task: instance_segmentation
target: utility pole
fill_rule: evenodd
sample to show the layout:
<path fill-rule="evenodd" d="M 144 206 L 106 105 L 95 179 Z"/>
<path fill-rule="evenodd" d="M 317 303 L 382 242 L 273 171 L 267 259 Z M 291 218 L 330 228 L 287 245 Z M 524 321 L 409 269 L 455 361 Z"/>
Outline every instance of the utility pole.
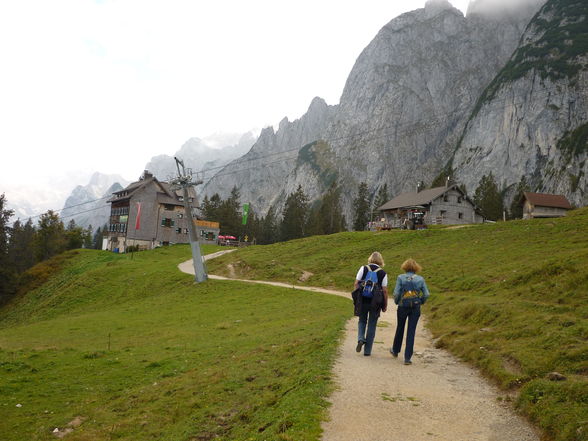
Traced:
<path fill-rule="evenodd" d="M 185 210 L 185 216 L 188 222 L 188 231 L 193 259 L 193 263 L 195 274 L 195 281 L 199 283 L 207 280 L 207 273 L 201 253 L 198 235 L 194 227 L 192 212 L 192 208 L 189 199 L 188 188 L 194 186 L 204 183 L 200 180 L 192 182 L 192 178 L 191 173 L 186 173 L 183 161 L 174 156 L 176 163 L 178 174 L 177 178 L 171 180 L 173 190 L 183 189 L 184 206 Z"/>

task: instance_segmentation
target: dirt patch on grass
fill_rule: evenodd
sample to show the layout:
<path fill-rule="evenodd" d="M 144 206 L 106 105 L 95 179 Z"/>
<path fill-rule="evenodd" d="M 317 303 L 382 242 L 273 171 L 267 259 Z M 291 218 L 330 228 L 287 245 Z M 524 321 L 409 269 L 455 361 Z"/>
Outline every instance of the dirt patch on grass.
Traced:
<path fill-rule="evenodd" d="M 507 372 L 509 372 L 514 375 L 521 375 L 522 371 L 521 366 L 519 361 L 511 357 L 503 357 L 502 361 L 503 367 Z"/>
<path fill-rule="evenodd" d="M 305 282 L 309 280 L 314 274 L 314 273 L 306 271 L 303 270 L 301 275 L 298 279 L 298 281 L 303 282 Z"/>
<path fill-rule="evenodd" d="M 228 264 L 227 267 L 228 273 L 230 278 L 234 278 L 236 277 L 236 273 L 235 268 L 233 264 Z"/>

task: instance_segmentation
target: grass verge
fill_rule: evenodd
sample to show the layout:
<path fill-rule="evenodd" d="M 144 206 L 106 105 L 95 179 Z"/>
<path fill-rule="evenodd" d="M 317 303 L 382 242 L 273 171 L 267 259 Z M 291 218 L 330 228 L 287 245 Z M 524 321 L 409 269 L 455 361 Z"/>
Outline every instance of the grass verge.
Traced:
<path fill-rule="evenodd" d="M 433 296 L 424 309 L 437 344 L 476 366 L 501 387 L 518 395 L 517 406 L 554 441 L 576 441 L 588 439 L 588 208 L 571 212 L 566 218 L 510 222 L 451 229 L 434 229 L 422 231 L 406 231 L 343 233 L 245 249 L 210 262 L 209 268 L 215 273 L 229 275 L 231 271 L 244 278 L 271 280 L 345 290 L 350 290 L 355 273 L 373 250 L 382 252 L 393 281 L 403 260 L 411 256 L 424 266 L 424 274 Z M 567 378 L 563 381 L 549 381 L 546 376 L 555 370 Z"/>
<path fill-rule="evenodd" d="M 82 249 L 61 262 L 61 270 L 40 286 L 20 296 L 0 312 L 0 432 L 14 441 L 55 439 L 53 432 L 56 428 L 71 441 L 120 439 L 125 440 L 317 440 L 327 404 L 325 398 L 332 390 L 331 369 L 343 327 L 351 312 L 348 301 L 330 296 L 233 282 L 211 281 L 195 285 L 191 277 L 178 271 L 177 264 L 189 258 L 190 250 L 188 246 L 175 246 L 129 256 Z"/>

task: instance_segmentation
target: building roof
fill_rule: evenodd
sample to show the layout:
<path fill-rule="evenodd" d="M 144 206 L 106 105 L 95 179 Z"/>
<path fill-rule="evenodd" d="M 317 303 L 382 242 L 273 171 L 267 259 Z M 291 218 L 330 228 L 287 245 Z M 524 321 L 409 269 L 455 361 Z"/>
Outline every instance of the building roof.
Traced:
<path fill-rule="evenodd" d="M 448 187 L 444 186 L 423 190 L 419 192 L 413 192 L 400 194 L 377 209 L 379 211 L 391 210 L 399 208 L 416 206 L 429 204 L 434 200 L 446 192 L 451 189 L 457 189 L 461 192 L 457 186 L 453 185 Z"/>
<path fill-rule="evenodd" d="M 568 209 L 572 209 L 571 205 L 565 196 L 561 195 L 545 194 L 538 193 L 524 192 L 524 196 L 529 202 L 535 206 L 549 207 L 558 208 Z"/>
<path fill-rule="evenodd" d="M 163 203 L 176 203 L 179 194 L 171 189 L 171 185 L 169 183 L 160 181 L 152 175 L 146 172 L 146 174 L 138 181 L 132 183 L 123 189 L 113 193 L 113 196 L 106 202 L 117 202 L 129 199 L 140 190 L 149 184 L 154 183 L 158 185 L 165 200 L 160 201 Z"/>

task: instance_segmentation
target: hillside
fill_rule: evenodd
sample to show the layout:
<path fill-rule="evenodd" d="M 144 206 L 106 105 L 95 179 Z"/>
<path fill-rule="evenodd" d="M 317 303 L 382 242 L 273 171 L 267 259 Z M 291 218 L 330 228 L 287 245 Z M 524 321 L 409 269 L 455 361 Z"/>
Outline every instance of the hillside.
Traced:
<path fill-rule="evenodd" d="M 190 256 L 189 246 L 178 246 L 127 255 L 89 250 L 72 251 L 29 271 L 29 288 L 42 283 L 0 311 L 0 438 L 9 441 L 52 440 L 66 435 L 66 440 L 175 440 L 246 439 L 317 440 L 332 384 L 330 374 L 341 331 L 351 312 L 345 299 L 310 293 L 292 294 L 289 290 L 213 281 L 195 286 L 191 277 L 179 272 L 177 264 Z"/>
<path fill-rule="evenodd" d="M 516 398 L 517 406 L 554 440 L 588 440 L 588 240 L 588 209 L 573 211 L 566 218 L 511 222 L 457 228 L 443 228 L 412 232 L 407 231 L 344 233 L 246 249 L 211 262 L 208 268 L 214 273 L 252 279 L 272 279 L 290 283 L 349 290 L 356 270 L 373 250 L 381 251 L 387 263 L 387 271 L 394 274 L 404 259 L 411 256 L 421 263 L 433 296 L 425 310 L 428 323 L 438 345 L 472 363 Z M 547 380 L 547 375 L 555 371 L 563 374 L 568 380 L 556 382 Z M 306 282 L 299 281 L 304 273 Z"/>
<path fill-rule="evenodd" d="M 210 281 L 198 286 L 176 266 L 190 257 L 189 246 L 175 246 L 129 256 L 89 250 L 75 251 L 30 270 L 30 290 L 0 312 L 1 431 L 16 441 L 56 439 L 50 432 L 72 430 L 67 440 L 124 439 L 200 440 L 219 439 L 318 440 L 328 394 L 332 389 L 331 370 L 344 324 L 351 314 L 349 299 L 235 282 Z M 433 296 L 425 308 L 426 320 L 438 344 L 471 363 L 496 382 L 524 414 L 545 431 L 549 440 L 579 441 L 588 439 L 588 209 L 581 209 L 562 219 L 523 221 L 417 231 L 342 233 L 243 249 L 207 263 L 211 273 L 349 290 L 356 270 L 374 249 L 382 252 L 392 275 L 406 257 L 412 256 L 421 263 Z M 556 371 L 567 378 L 563 381 L 550 381 L 547 374 Z"/>

